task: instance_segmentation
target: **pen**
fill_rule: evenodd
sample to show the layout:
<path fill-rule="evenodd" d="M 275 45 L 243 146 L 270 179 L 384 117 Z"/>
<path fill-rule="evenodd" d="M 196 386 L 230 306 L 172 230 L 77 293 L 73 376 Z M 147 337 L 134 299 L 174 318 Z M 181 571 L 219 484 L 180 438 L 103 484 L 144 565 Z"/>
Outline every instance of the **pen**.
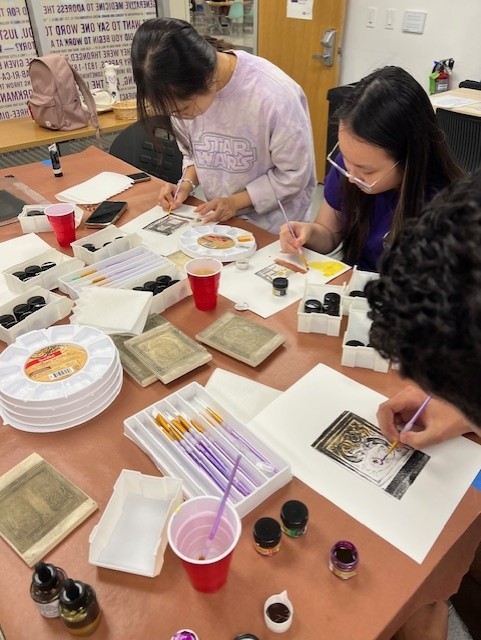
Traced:
<path fill-rule="evenodd" d="M 185 167 L 175 189 L 174 196 L 173 200 L 175 201 L 178 195 L 180 188 L 181 185 L 183 181 L 187 167 Z M 172 211 L 172 204 L 171 204 L 168 211 L 168 215 L 170 215 Z"/>
<path fill-rule="evenodd" d="M 404 426 L 399 433 L 406 433 L 410 431 L 432 397 L 428 395 L 413 416 Z M 382 463 L 386 458 L 399 444 L 399 440 L 396 439 L 390 446 L 385 455 L 381 460 Z"/>
<path fill-rule="evenodd" d="M 294 241 L 298 240 L 297 239 L 289 219 L 288 218 L 283 206 L 280 200 L 278 200 L 278 204 L 285 219 L 290 233 Z M 298 252 L 306 270 L 309 270 L 308 262 L 301 248 L 302 247 L 298 247 Z"/>

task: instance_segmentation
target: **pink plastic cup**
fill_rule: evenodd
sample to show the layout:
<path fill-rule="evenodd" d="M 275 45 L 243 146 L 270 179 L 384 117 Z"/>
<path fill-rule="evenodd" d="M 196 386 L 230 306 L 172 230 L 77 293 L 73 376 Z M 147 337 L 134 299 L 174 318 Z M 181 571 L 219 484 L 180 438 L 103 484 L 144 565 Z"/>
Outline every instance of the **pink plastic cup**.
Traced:
<path fill-rule="evenodd" d="M 218 591 L 227 581 L 230 564 L 234 550 L 240 537 L 242 527 L 240 519 L 234 508 L 227 502 L 224 509 L 217 532 L 210 546 L 206 559 L 199 559 L 203 553 L 207 539 L 216 515 L 221 499 L 213 496 L 199 496 L 190 499 L 181 504 L 170 519 L 167 532 L 169 544 L 176 555 L 180 558 L 192 585 L 196 590 L 206 593 L 212 593 Z"/>
<path fill-rule="evenodd" d="M 218 291 L 222 264 L 219 260 L 212 258 L 197 258 L 188 262 L 185 266 L 192 292 L 196 308 L 202 311 L 210 311 L 215 309 L 217 304 Z"/>
<path fill-rule="evenodd" d="M 58 243 L 62 247 L 68 247 L 76 239 L 75 226 L 75 219 L 74 215 L 75 209 L 75 204 L 54 204 L 45 208 L 45 213 L 51 225 Z"/>

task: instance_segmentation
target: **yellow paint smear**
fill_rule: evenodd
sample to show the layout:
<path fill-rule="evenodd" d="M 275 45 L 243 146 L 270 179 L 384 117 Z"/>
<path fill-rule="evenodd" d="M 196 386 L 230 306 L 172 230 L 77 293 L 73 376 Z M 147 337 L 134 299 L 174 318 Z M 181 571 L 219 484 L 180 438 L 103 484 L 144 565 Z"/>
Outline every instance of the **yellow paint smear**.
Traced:
<path fill-rule="evenodd" d="M 326 276 L 332 276 L 342 271 L 344 267 L 344 265 L 336 261 L 325 261 L 327 262 L 319 261 L 309 261 L 309 267 L 320 272 Z"/>

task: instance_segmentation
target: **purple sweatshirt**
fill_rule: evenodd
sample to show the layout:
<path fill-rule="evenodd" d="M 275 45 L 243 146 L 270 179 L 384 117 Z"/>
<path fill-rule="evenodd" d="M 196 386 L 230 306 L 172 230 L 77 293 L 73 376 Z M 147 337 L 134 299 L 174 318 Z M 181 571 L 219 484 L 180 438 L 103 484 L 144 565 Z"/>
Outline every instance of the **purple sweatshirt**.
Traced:
<path fill-rule="evenodd" d="M 247 190 L 254 207 L 238 211 L 237 215 L 277 235 L 284 220 L 277 201 L 281 201 L 290 220 L 305 220 L 309 218 L 311 201 L 315 183 L 314 153 L 311 126 L 306 98 L 301 88 L 286 74 L 270 62 L 241 50 L 236 50 L 237 64 L 231 79 L 216 95 L 214 102 L 205 113 L 190 120 L 176 121 L 177 128 L 187 132 L 193 149 L 192 155 L 179 143 L 184 156 L 184 167 L 194 164 L 200 184 L 208 200 Z"/>

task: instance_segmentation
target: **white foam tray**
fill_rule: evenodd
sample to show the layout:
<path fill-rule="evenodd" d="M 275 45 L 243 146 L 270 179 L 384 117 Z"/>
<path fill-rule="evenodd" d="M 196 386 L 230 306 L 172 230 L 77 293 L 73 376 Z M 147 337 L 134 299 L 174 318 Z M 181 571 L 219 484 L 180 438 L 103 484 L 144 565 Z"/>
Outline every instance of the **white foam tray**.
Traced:
<path fill-rule="evenodd" d="M 367 368 L 380 372 L 387 372 L 390 365 L 390 361 L 385 359 L 372 347 L 367 346 L 369 344 L 369 333 L 372 322 L 368 317 L 366 311 L 350 308 L 348 325 L 343 338 L 341 363 L 343 366 Z M 364 343 L 365 346 L 352 346 L 346 345 L 346 342 L 352 340 L 358 340 Z"/>

